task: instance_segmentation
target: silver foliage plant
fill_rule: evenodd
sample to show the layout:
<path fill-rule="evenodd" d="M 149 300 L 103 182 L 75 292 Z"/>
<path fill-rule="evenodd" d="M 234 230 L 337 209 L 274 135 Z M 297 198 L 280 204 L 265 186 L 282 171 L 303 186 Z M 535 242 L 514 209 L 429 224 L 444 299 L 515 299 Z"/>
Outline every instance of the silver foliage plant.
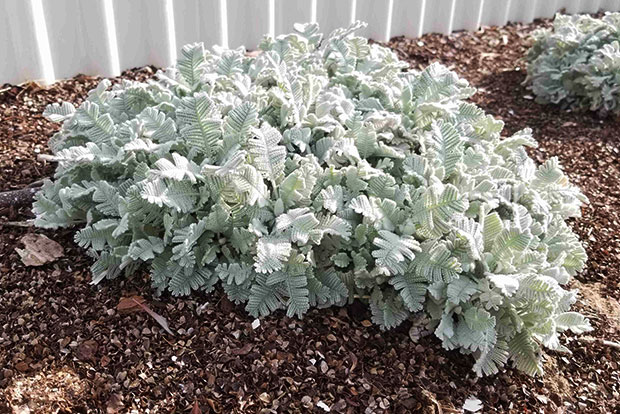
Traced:
<path fill-rule="evenodd" d="M 78 109 L 67 103 L 48 106 L 45 116 L 64 125 L 50 142 L 52 160 L 59 164 L 53 181 L 46 182 L 34 205 L 37 226 L 50 228 L 80 225 L 74 240 L 94 256 L 92 283 L 134 273 L 142 266 L 148 267 L 154 288 L 177 295 L 211 289 L 219 282 L 232 302 L 245 303 L 247 312 L 258 317 L 284 308 L 288 316 L 302 316 L 311 307 L 325 307 L 362 299 L 370 305 L 373 321 L 385 329 L 396 327 L 412 315 L 424 315 L 444 347 L 473 355 L 477 374 L 494 374 L 510 360 L 529 375 L 542 373 L 541 349 L 564 350 L 558 334 L 568 329 L 578 333 L 591 329 L 586 318 L 570 310 L 577 293 L 563 288 L 587 261 L 583 247 L 564 220 L 579 215 L 584 196 L 569 183 L 556 157 L 537 167 L 524 148 L 537 146 L 528 129 L 506 138 L 499 137 L 504 125 L 466 100 L 475 90 L 445 67 L 435 63 L 422 72 L 412 71 L 390 50 L 353 35 L 360 22 L 323 38 L 316 24 L 296 25 L 296 33 L 263 40 L 258 57 L 247 57 L 242 49 L 205 51 L 202 43 L 185 46 L 177 67 L 158 74 L 157 79 L 144 83 L 125 81 L 113 87 L 104 79 Z"/>
<path fill-rule="evenodd" d="M 610 13 L 599 19 L 586 15 L 556 15 L 552 29 L 538 29 L 533 33 L 534 43 L 526 55 L 528 76 L 525 82 L 536 96 L 536 100 L 541 103 L 552 103 L 575 109 L 587 109 L 604 113 L 620 114 L 620 13 Z"/>

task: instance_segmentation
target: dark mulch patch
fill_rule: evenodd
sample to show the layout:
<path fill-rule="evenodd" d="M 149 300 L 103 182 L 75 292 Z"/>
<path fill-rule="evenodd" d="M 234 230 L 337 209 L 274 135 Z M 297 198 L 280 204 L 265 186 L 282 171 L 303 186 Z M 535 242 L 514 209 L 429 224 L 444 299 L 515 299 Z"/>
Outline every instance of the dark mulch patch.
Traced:
<path fill-rule="evenodd" d="M 52 175 L 55 166 L 37 159 L 37 154 L 47 152 L 47 140 L 61 127 L 57 124 L 49 122 L 43 118 L 42 113 L 47 105 L 54 102 L 69 101 L 77 105 L 83 101 L 89 90 L 95 87 L 102 78 L 79 75 L 70 80 L 58 82 L 43 90 L 37 83 L 27 83 L 19 86 L 7 84 L 0 86 L 0 171 L 2 175 L 0 181 L 0 191 L 19 188 L 39 178 Z M 125 71 L 121 78 L 144 80 L 152 76 L 155 71 L 150 66 L 136 70 Z M 121 79 L 111 79 L 116 83 Z"/>
<path fill-rule="evenodd" d="M 365 307 L 355 304 L 342 309 L 312 310 L 302 321 L 286 318 L 280 313 L 261 321 L 256 330 L 242 308 L 232 305 L 220 292 L 183 299 L 165 297 L 154 299 L 145 277 L 108 282 L 96 287 L 89 285 L 89 260 L 73 242 L 71 230 L 49 231 L 0 226 L 0 413 L 28 405 L 32 412 L 145 412 L 189 412 L 196 401 L 203 413 L 325 412 L 319 402 L 331 407 L 332 412 L 361 413 L 457 413 L 467 397 L 476 396 L 485 403 L 485 412 L 517 413 L 532 412 L 612 413 L 620 410 L 618 351 L 606 346 L 566 338 L 573 355 L 548 355 L 544 379 L 532 379 L 510 370 L 493 378 L 475 379 L 470 358 L 442 350 L 437 340 L 426 336 L 417 345 L 408 338 L 409 323 L 389 333 L 367 325 L 369 315 Z M 618 236 L 620 175 L 618 157 L 620 145 L 619 123 L 611 119 L 601 120 L 590 114 L 577 114 L 534 104 L 520 84 L 524 78 L 522 56 L 526 48 L 527 33 L 542 22 L 528 26 L 515 26 L 449 36 L 428 35 L 416 40 L 395 39 L 389 44 L 415 67 L 437 60 L 447 63 L 481 89 L 473 101 L 506 122 L 507 133 L 531 126 L 541 146 L 532 153 L 539 160 L 558 154 L 573 181 L 582 187 L 592 202 L 574 226 L 588 246 L 589 266 L 574 284 L 584 292 L 578 308 L 590 315 L 596 329 L 591 336 L 611 340 L 620 340 L 619 269 L 620 241 Z M 46 141 L 56 127 L 39 116 L 46 104 L 61 99 L 79 102 L 96 82 L 95 78 L 79 77 L 42 90 L 34 85 L 4 87 L 0 93 L 0 190 L 17 188 L 52 173 L 52 167 L 36 160 L 36 149 L 44 153 Z M 34 231 L 45 234 L 65 246 L 65 258 L 37 269 L 23 266 L 14 250 L 23 234 Z M 115 309 L 121 297 L 141 293 L 151 308 L 167 318 L 176 335 L 170 336 L 143 312 L 119 313 Z M 129 77 L 145 78 L 153 72 L 149 69 L 125 74 Z M 18 219 L 28 216 L 28 210 L 15 213 Z"/>

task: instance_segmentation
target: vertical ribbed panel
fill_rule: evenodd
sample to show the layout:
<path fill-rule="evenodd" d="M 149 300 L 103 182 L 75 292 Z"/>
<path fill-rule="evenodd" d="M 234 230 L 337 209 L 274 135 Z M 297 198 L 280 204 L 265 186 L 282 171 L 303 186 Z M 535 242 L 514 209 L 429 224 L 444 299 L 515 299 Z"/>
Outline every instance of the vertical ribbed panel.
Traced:
<path fill-rule="evenodd" d="M 354 5 L 355 0 L 317 0 L 317 20 L 323 33 L 327 35 L 336 28 L 348 26 L 353 20 Z"/>
<path fill-rule="evenodd" d="M 614 12 L 620 10 L 620 0 L 603 0 L 601 3 L 601 9 L 606 11 L 610 11 Z"/>
<path fill-rule="evenodd" d="M 3 0 L 3 12 L 0 16 L 0 84 L 7 83 L 18 83 L 29 80 L 42 80 L 46 77 L 42 60 L 39 52 L 39 48 L 35 31 L 35 25 L 30 1 L 18 0 Z"/>
<path fill-rule="evenodd" d="M 120 66 L 123 70 L 150 64 L 160 67 L 165 67 L 175 63 L 173 58 L 176 45 L 170 45 L 169 29 L 165 0 L 114 0 L 113 5 L 117 40 L 119 47 L 118 53 Z"/>
<path fill-rule="evenodd" d="M 482 14 L 481 25 L 486 26 L 504 26 L 507 22 L 512 1 L 517 2 L 521 0 L 485 0 Z"/>
<path fill-rule="evenodd" d="M 537 6 L 535 13 L 535 17 L 547 18 L 551 18 L 555 16 L 555 13 L 559 10 L 559 6 L 560 0 L 539 0 Z"/>
<path fill-rule="evenodd" d="M 168 66 L 174 63 L 178 51 L 184 44 L 202 41 L 208 49 L 215 44 L 232 47 L 243 45 L 254 50 L 265 34 L 291 33 L 294 22 L 318 21 L 326 34 L 337 28 L 346 26 L 356 19 L 367 21 L 369 27 L 358 33 L 382 42 L 396 36 L 416 37 L 429 32 L 448 33 L 455 30 L 476 30 L 481 25 L 503 25 L 508 21 L 529 22 L 538 17 L 551 17 L 564 7 L 568 13 L 593 13 L 600 10 L 620 11 L 620 0 L 2 0 L 2 12 L 0 17 L 0 83 L 17 83 L 35 79 L 48 83 L 80 73 L 114 77 L 122 70 L 145 65 Z"/>
<path fill-rule="evenodd" d="M 566 9 L 566 13 L 571 14 L 580 13 L 582 10 L 582 4 L 583 0 L 564 0 L 564 8 Z M 590 0 L 586 0 L 584 1 L 588 1 Z"/>
<path fill-rule="evenodd" d="M 390 37 L 391 16 L 390 15 L 393 0 L 357 0 L 356 13 L 356 20 L 361 20 L 368 23 L 368 27 L 363 30 L 359 31 L 359 35 L 367 37 L 379 41 L 388 41 Z"/>
<path fill-rule="evenodd" d="M 286 34 L 293 31 L 293 25 L 296 23 L 306 23 L 311 22 L 313 10 L 313 2 L 309 0 L 275 0 L 275 35 Z"/>
<path fill-rule="evenodd" d="M 42 3 L 48 32 L 53 35 L 48 36 L 54 71 L 56 78 L 68 78 L 78 73 L 83 73 L 89 75 L 114 76 L 118 75 L 118 70 L 113 63 L 112 54 L 117 52 L 110 50 L 110 43 L 106 41 L 108 35 L 107 32 L 104 5 L 103 0 L 54 0 L 54 2 L 44 1 Z M 73 13 L 66 13 L 69 9 Z"/>
<path fill-rule="evenodd" d="M 510 5 L 507 21 L 512 22 L 516 22 L 529 23 L 533 21 L 537 7 L 538 0 L 513 0 Z M 548 1 L 546 0 L 540 0 L 543 1 Z"/>
<path fill-rule="evenodd" d="M 599 11 L 601 4 L 601 0 L 588 0 L 586 1 L 582 1 L 581 6 L 581 11 L 585 13 L 595 13 Z"/>
<path fill-rule="evenodd" d="M 216 45 L 223 45 L 222 33 L 223 29 L 221 18 L 220 19 L 222 2 L 219 0 L 172 0 L 173 8 L 175 32 L 175 47 L 178 52 L 185 44 L 199 42 L 203 42 L 207 48 Z"/>
<path fill-rule="evenodd" d="M 417 37 L 423 34 L 424 19 L 425 9 L 427 1 L 430 2 L 430 0 L 394 0 L 392 17 L 391 36 L 398 36 Z"/>
<path fill-rule="evenodd" d="M 462 30 L 475 31 L 480 27 L 483 9 L 485 0 L 462 0 L 457 0 L 456 5 L 452 30 L 455 31 Z M 492 0 L 486 0 L 487 1 L 494 1 Z"/>
<path fill-rule="evenodd" d="M 264 35 L 271 34 L 270 31 L 274 18 L 272 11 L 273 0 L 227 0 L 228 38 L 229 47 L 234 48 L 244 45 L 248 50 L 253 50 L 257 47 Z"/>
<path fill-rule="evenodd" d="M 423 33 L 438 33 L 447 34 L 451 33 L 456 4 L 456 0 L 435 0 L 431 1 L 427 0 L 424 18 Z"/>

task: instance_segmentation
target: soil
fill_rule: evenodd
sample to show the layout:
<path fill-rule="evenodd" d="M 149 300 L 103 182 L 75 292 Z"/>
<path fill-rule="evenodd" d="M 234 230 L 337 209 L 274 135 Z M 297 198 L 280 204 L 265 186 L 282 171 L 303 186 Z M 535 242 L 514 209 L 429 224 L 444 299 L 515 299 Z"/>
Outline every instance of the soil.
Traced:
<path fill-rule="evenodd" d="M 590 200 L 581 217 L 572 223 L 587 247 L 589 258 L 587 270 L 578 275 L 572 286 L 583 292 L 576 308 L 590 317 L 595 330 L 587 335 L 590 341 L 568 336 L 563 340 L 573 354 L 546 354 L 545 377 L 531 378 L 510 369 L 494 377 L 478 379 L 471 370 L 472 358 L 443 350 L 435 337 L 423 337 L 417 344 L 408 338 L 411 322 L 386 333 L 369 324 L 370 314 L 362 305 L 310 311 L 303 320 L 289 319 L 281 313 L 262 319 L 257 327 L 241 307 L 230 303 L 219 290 L 209 295 L 196 294 L 190 298 L 154 297 L 144 275 L 91 286 L 89 273 L 90 259 L 72 242 L 72 230 L 47 231 L 5 224 L 32 217 L 28 208 L 0 213 L 0 413 L 119 413 L 123 412 L 262 413 L 289 412 L 386 413 L 459 413 L 468 397 L 477 397 L 484 405 L 484 412 L 509 413 L 620 413 L 620 351 L 601 340 L 620 341 L 620 234 L 616 231 L 620 226 L 620 122 L 613 118 L 599 119 L 595 114 L 569 112 L 557 107 L 536 105 L 522 83 L 525 77 L 523 57 L 531 30 L 549 24 L 548 20 L 528 25 L 515 25 L 447 36 L 426 35 L 419 39 L 395 38 L 388 44 L 416 69 L 436 60 L 448 65 L 479 89 L 473 101 L 506 123 L 506 135 L 529 126 L 541 145 L 531 153 L 540 161 L 557 154 L 573 182 L 579 184 Z M 39 115 L 47 104 L 61 100 L 79 103 L 99 79 L 80 76 L 43 89 L 35 84 L 0 87 L 0 191 L 19 188 L 53 173 L 53 166 L 37 159 L 37 154 L 46 152 L 46 142 L 57 128 Z M 43 234 L 64 246 L 64 257 L 40 267 L 24 267 L 15 249 L 27 233 Z M 119 300 L 140 294 L 149 308 L 166 318 L 174 334 L 170 335 L 137 306 L 118 311 Z M 125 72 L 122 77 L 144 79 L 152 75 L 153 67 Z"/>

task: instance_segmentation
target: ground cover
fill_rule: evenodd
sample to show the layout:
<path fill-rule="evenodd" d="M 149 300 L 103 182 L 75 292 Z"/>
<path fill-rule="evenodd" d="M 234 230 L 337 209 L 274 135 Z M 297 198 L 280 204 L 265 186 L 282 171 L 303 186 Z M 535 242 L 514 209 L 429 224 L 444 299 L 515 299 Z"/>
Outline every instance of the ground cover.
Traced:
<path fill-rule="evenodd" d="M 7 224 L 30 218 L 29 208 L 0 210 L 0 412 L 144 412 L 188 412 L 197 405 L 201 412 L 326 412 L 358 413 L 459 412 L 465 400 L 473 395 L 483 402 L 486 412 L 557 412 L 610 413 L 620 410 L 620 350 L 601 340 L 620 341 L 620 237 L 617 233 L 620 221 L 620 121 L 536 104 L 521 83 L 525 78 L 524 56 L 530 31 L 550 22 L 540 21 L 528 26 L 516 25 L 448 36 L 429 35 L 413 40 L 398 38 L 387 44 L 418 69 L 434 61 L 445 63 L 480 89 L 472 101 L 506 123 L 506 136 L 529 125 L 541 146 L 530 153 L 540 161 L 557 154 L 571 179 L 591 200 L 573 225 L 587 247 L 589 265 L 573 284 L 583 295 L 576 308 L 590 317 L 595 330 L 584 337 L 568 338 L 567 345 L 573 355 L 548 354 L 545 377 L 534 379 L 511 370 L 492 378 L 477 379 L 470 370 L 472 361 L 455 352 L 446 352 L 432 335 L 413 342 L 409 337 L 411 322 L 386 333 L 369 324 L 370 314 L 363 305 L 311 311 L 302 321 L 278 315 L 261 320 L 258 327 L 242 308 L 231 304 L 219 290 L 212 294 L 179 299 L 168 296 L 153 299 L 148 281 L 140 277 L 94 287 L 88 284 L 90 259 L 73 242 L 72 230 L 46 231 Z M 0 192 L 21 188 L 53 173 L 53 166 L 37 159 L 37 153 L 46 153 L 46 142 L 57 127 L 41 117 L 45 105 L 62 99 L 79 103 L 98 79 L 80 76 L 43 90 L 34 84 L 0 87 Z M 26 267 L 15 250 L 25 233 L 42 233 L 64 246 L 64 257 L 42 267 Z M 168 334 L 138 306 L 124 306 L 122 299 L 141 294 L 148 306 L 167 319 L 174 334 Z M 126 72 L 123 77 L 145 79 L 154 73 L 151 67 Z"/>

